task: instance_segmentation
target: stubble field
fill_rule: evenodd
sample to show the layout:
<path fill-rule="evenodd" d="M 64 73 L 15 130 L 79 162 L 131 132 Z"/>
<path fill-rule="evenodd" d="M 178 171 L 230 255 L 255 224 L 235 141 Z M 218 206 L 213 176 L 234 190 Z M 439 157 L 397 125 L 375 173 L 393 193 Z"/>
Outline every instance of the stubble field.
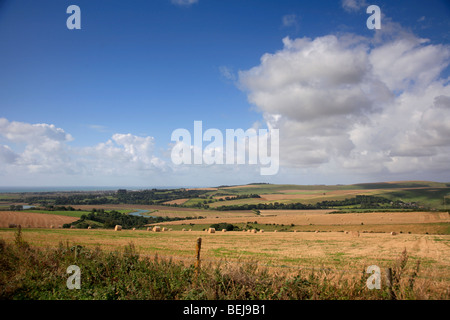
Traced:
<path fill-rule="evenodd" d="M 108 251 L 118 251 L 132 242 L 142 256 L 157 256 L 194 262 L 196 239 L 202 238 L 201 258 L 204 263 L 240 263 L 251 260 L 262 266 L 270 267 L 274 270 L 294 271 L 299 268 L 313 268 L 317 269 L 330 268 L 339 272 L 360 273 L 371 265 L 377 265 L 381 268 L 392 265 L 405 248 L 412 264 L 421 261 L 421 276 L 448 286 L 450 282 L 450 235 L 398 234 L 394 236 L 387 233 L 361 233 L 357 236 L 351 233 L 337 232 L 267 232 L 263 233 L 233 232 L 218 232 L 211 234 L 204 231 L 176 231 L 158 232 L 123 230 L 119 232 L 108 230 L 93 229 L 89 230 L 63 229 L 23 229 L 23 238 L 32 245 L 39 247 L 56 247 L 59 243 L 84 246 L 93 248 L 98 247 Z M 0 237 L 6 241 L 13 241 L 15 229 L 0 229 Z"/>
<path fill-rule="evenodd" d="M 60 215 L 41 213 L 35 213 L 23 211 L 0 211 L 0 228 L 7 228 L 11 225 L 20 225 L 25 228 L 61 228 L 64 224 L 74 222 L 80 218 Z"/>
<path fill-rule="evenodd" d="M 109 210 L 147 210 L 150 215 L 169 217 L 190 217 L 191 219 L 166 222 L 157 224 L 172 230 L 164 232 L 155 232 L 143 230 L 123 230 L 119 232 L 105 229 L 62 229 L 61 225 L 75 221 L 78 217 L 20 211 L 0 211 L 0 239 L 13 243 L 16 230 L 7 226 L 11 224 L 22 225 L 23 239 L 33 246 L 42 248 L 78 245 L 91 248 L 100 248 L 106 251 L 118 252 L 132 243 L 142 257 L 158 256 L 191 264 L 195 261 L 197 239 L 202 238 L 201 264 L 243 265 L 250 262 L 274 272 L 295 273 L 302 269 L 319 271 L 337 279 L 348 276 L 361 278 L 368 266 L 377 265 L 383 270 L 394 265 L 403 253 L 408 254 L 407 270 L 421 268 L 416 280 L 419 287 L 432 292 L 438 292 L 438 296 L 450 297 L 450 213 L 443 211 L 422 211 L 358 212 L 336 213 L 332 210 L 261 210 L 257 212 L 250 210 L 220 211 L 194 208 L 153 205 L 75 205 L 74 208 L 89 211 L 94 208 Z M 234 202 L 250 203 L 254 201 L 290 201 L 301 198 L 348 196 L 359 194 L 361 190 L 302 190 L 283 187 L 281 195 L 271 191 L 265 194 L 261 193 L 261 198 L 232 200 L 225 201 L 230 205 Z M 202 231 L 217 223 L 228 223 L 243 229 L 265 230 L 261 233 L 238 231 L 222 232 L 218 230 L 213 234 Z M 368 193 L 377 194 L 377 189 L 365 189 Z M 180 199 L 173 202 L 184 203 L 186 199 Z M 231 186 L 225 190 L 238 190 Z M 257 186 L 263 190 L 270 187 Z"/>
<path fill-rule="evenodd" d="M 240 270 L 251 265 L 256 268 L 280 275 L 294 276 L 300 272 L 312 273 L 331 284 L 340 285 L 344 280 L 353 283 L 366 280 L 369 276 L 366 271 L 369 266 L 378 266 L 385 277 L 385 268 L 392 268 L 399 264 L 402 253 L 406 253 L 408 257 L 403 277 L 406 281 L 411 277 L 415 278 L 415 294 L 423 299 L 433 298 L 446 299 L 450 298 L 450 235 L 404 233 L 395 235 L 385 232 L 380 233 L 370 232 L 352 232 L 352 227 L 362 227 L 349 225 L 345 228 L 351 231 L 347 233 L 339 231 L 319 232 L 273 232 L 253 233 L 238 231 L 209 233 L 205 231 L 174 231 L 158 232 L 139 230 L 127 230 L 117 231 L 101 229 L 72 229 L 26 228 L 22 229 L 22 238 L 32 246 L 45 250 L 49 248 L 82 246 L 93 250 L 97 248 L 107 252 L 122 252 L 127 246 L 134 245 L 141 258 L 170 260 L 189 265 L 195 265 L 197 239 L 202 238 L 201 255 L 201 266 L 212 266 L 219 265 L 226 269 Z M 8 243 L 14 243 L 16 229 L 3 227 L 0 231 L 0 238 Z M 420 266 L 419 272 L 414 276 L 415 270 Z M 322 228 L 330 228 L 334 226 L 323 225 Z"/>

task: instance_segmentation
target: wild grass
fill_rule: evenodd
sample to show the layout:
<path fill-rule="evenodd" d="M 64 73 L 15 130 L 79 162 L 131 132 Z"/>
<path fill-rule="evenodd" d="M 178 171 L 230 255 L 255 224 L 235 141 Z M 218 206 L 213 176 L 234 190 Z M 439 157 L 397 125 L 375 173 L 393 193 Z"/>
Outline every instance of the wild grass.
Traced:
<path fill-rule="evenodd" d="M 357 300 L 388 299 L 392 297 L 399 299 L 450 299 L 448 290 L 436 290 L 432 282 L 420 278 L 420 260 L 411 268 L 408 263 L 409 256 L 405 250 L 392 266 L 393 274 L 392 296 L 384 285 L 381 289 L 369 290 L 366 285 L 367 275 L 364 270 L 351 274 L 324 269 L 301 269 L 294 272 L 273 271 L 253 261 L 239 262 L 222 261 L 213 263 L 203 262 L 198 270 L 194 264 L 179 262 L 157 256 L 141 256 L 133 243 L 129 243 L 116 252 L 103 251 L 100 247 L 90 248 L 79 245 L 60 242 L 57 248 L 35 248 L 24 240 L 21 230 L 17 229 L 13 242 L 0 241 L 0 299 L 49 300 L 59 299 L 68 300 L 212 300 L 224 299 L 247 300 L 325 300 L 344 299 Z M 66 270 L 69 265 L 78 265 L 81 270 L 81 289 L 67 289 L 68 275 Z"/>

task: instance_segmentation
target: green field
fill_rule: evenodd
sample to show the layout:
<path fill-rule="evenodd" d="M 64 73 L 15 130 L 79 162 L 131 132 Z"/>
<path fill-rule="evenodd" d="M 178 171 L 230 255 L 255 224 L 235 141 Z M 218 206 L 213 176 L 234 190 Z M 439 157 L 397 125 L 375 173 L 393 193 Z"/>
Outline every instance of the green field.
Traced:
<path fill-rule="evenodd" d="M 77 217 L 79 218 L 83 215 L 87 214 L 91 211 L 59 211 L 45 210 L 41 210 L 27 209 L 29 210 L 24 210 L 24 212 L 37 213 L 47 214 L 60 215 L 73 217 Z"/>
<path fill-rule="evenodd" d="M 100 200 L 96 197 L 95 204 L 103 204 L 98 202 L 103 200 L 105 204 L 120 203 L 119 199 L 127 200 L 126 204 L 160 204 L 168 200 L 174 200 L 184 198 L 190 199 L 180 206 L 193 207 L 206 204 L 212 208 L 225 205 L 269 203 L 295 203 L 314 204 L 322 201 L 341 200 L 359 195 L 374 195 L 384 197 L 393 201 L 400 200 L 407 203 L 413 203 L 431 209 L 445 209 L 450 208 L 450 183 L 444 183 L 424 181 L 405 181 L 403 182 L 389 182 L 367 183 L 348 185 L 307 185 L 285 184 L 253 184 L 238 186 L 223 186 L 213 190 L 196 191 L 191 189 L 190 193 L 179 189 L 155 191 L 146 198 L 140 198 L 133 203 L 133 197 L 126 199 L 112 192 L 108 192 L 101 195 Z M 57 192 L 44 194 L 34 193 L 6 193 L 0 194 L 0 200 L 4 201 L 3 208 L 7 209 L 10 203 L 26 203 L 30 199 L 37 201 L 45 201 L 50 204 L 67 196 L 77 197 L 77 204 L 86 204 L 93 199 L 88 193 L 81 193 L 76 195 L 72 193 Z M 261 198 L 254 198 L 218 201 L 214 197 L 249 195 L 250 194 L 259 194 Z M 66 205 L 75 205 L 70 202 Z M 160 199 L 160 195 L 166 198 Z M 181 195 L 177 199 L 176 195 Z"/>
<path fill-rule="evenodd" d="M 369 183 L 349 185 L 297 185 L 261 184 L 227 187 L 220 187 L 218 190 L 210 191 L 204 195 L 208 197 L 229 196 L 251 194 L 258 194 L 262 196 L 271 194 L 288 195 L 288 196 L 299 195 L 297 199 L 290 197 L 286 199 L 268 200 L 251 198 L 216 202 L 208 205 L 213 208 L 223 205 L 269 203 L 279 202 L 288 203 L 301 202 L 307 204 L 314 204 L 326 200 L 342 200 L 351 197 L 343 191 L 354 191 L 358 190 L 360 195 L 375 195 L 385 197 L 394 201 L 399 200 L 406 202 L 415 202 L 426 207 L 438 209 L 445 209 L 450 208 L 450 184 L 424 181 L 408 181 L 410 182 L 382 183 Z M 311 195 L 318 196 L 311 199 L 301 197 L 307 195 Z M 193 200 L 189 200 L 187 203 L 192 204 L 197 203 Z M 342 194 L 329 193 L 334 191 L 342 192 Z"/>

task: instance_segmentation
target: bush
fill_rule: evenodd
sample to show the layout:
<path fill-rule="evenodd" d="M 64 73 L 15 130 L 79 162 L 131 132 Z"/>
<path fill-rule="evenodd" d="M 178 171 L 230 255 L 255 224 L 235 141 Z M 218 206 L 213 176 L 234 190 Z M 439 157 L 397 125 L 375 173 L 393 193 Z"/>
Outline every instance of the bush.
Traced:
<path fill-rule="evenodd" d="M 225 229 L 227 231 L 238 231 L 239 229 L 239 227 L 232 224 L 226 223 L 216 223 L 218 224 L 214 224 L 210 225 L 210 228 L 214 228 L 216 230 L 220 230 Z"/>

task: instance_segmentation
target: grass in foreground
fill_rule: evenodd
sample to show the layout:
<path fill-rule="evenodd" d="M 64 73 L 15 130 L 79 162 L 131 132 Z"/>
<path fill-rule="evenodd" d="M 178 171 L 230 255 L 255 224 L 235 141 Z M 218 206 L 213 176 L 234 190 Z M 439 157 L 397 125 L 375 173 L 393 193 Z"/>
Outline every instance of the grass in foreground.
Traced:
<path fill-rule="evenodd" d="M 132 243 L 124 246 L 121 252 L 104 252 L 99 247 L 92 249 L 61 242 L 57 248 L 33 248 L 23 238 L 19 228 L 12 243 L 0 239 L 0 299 L 46 299 L 129 300 L 133 299 L 146 300 L 212 300 L 222 299 L 245 300 L 353 299 L 389 299 L 389 294 L 386 288 L 370 290 L 366 287 L 367 275 L 363 269 L 360 274 L 347 275 L 330 273 L 325 270 L 301 270 L 294 274 L 274 273 L 251 262 L 239 263 L 229 263 L 225 262 L 203 265 L 198 269 L 193 265 L 160 258 L 140 256 Z M 449 299 L 449 291 L 437 291 L 429 284 L 418 277 L 420 261 L 411 271 L 406 268 L 408 257 L 406 250 L 393 265 L 393 294 L 398 299 Z M 81 289 L 68 290 L 66 283 L 69 276 L 66 271 L 70 265 L 78 265 L 81 270 Z"/>

